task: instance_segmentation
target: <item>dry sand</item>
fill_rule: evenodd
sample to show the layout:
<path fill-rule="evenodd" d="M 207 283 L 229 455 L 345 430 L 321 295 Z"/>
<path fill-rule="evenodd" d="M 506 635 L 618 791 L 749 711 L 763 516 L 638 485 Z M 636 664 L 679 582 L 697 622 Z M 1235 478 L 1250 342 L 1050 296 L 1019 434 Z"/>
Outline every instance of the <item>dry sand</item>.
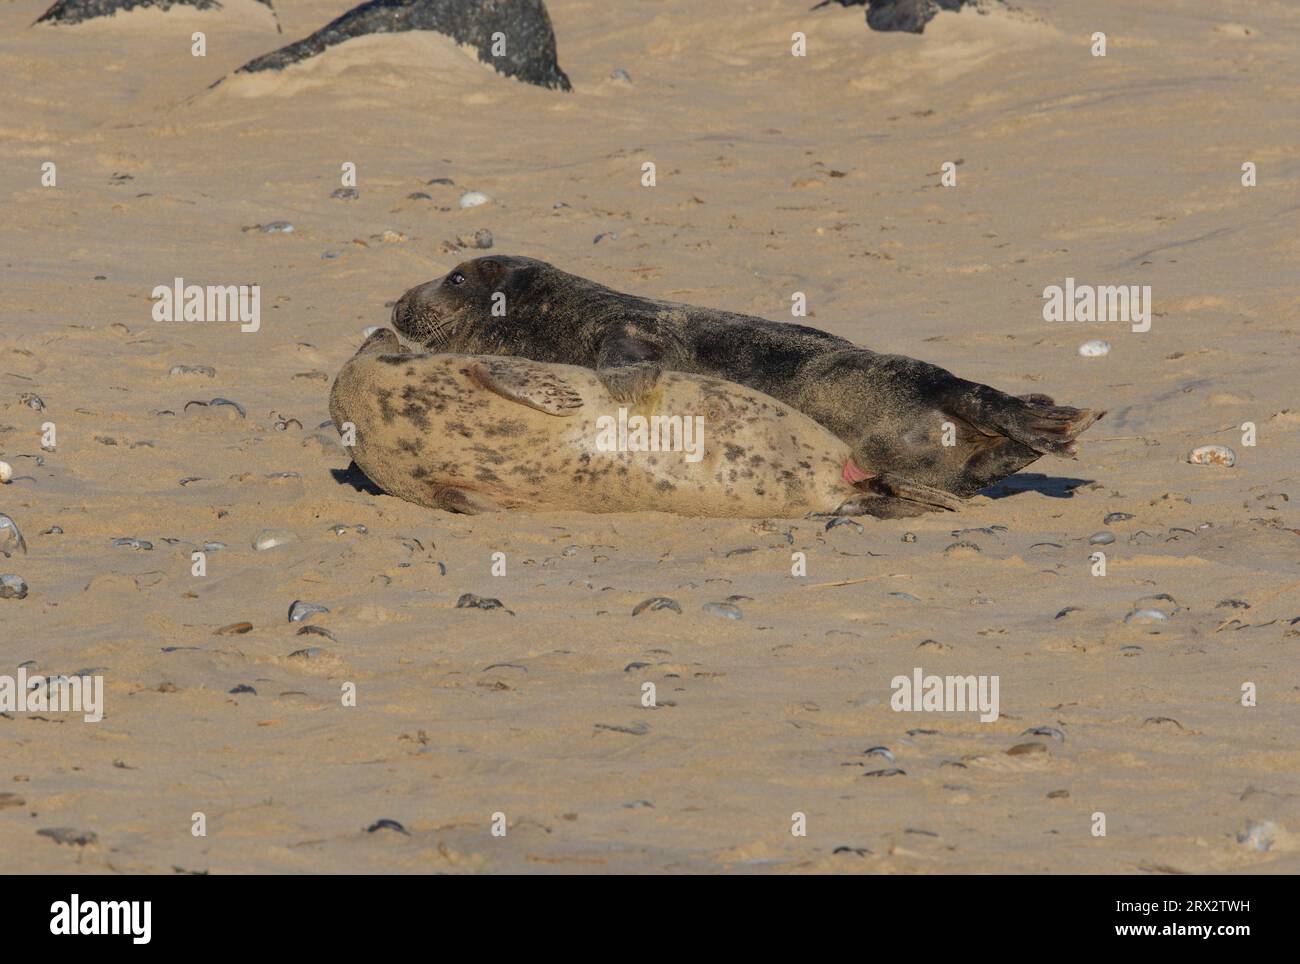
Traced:
<path fill-rule="evenodd" d="M 12 872 L 1244 872 L 1300 870 L 1300 605 L 1297 210 L 1300 11 L 1293 2 L 1023 2 L 1027 14 L 941 14 L 921 37 L 869 32 L 860 9 L 807 12 L 807 0 L 550 2 L 569 95 L 507 81 L 433 33 L 360 38 L 281 74 L 212 81 L 349 8 L 352 0 L 277 0 L 282 36 L 263 6 L 234 0 L 220 13 L 142 11 L 81 25 L 31 27 L 45 0 L 8 0 L 0 11 L 4 280 L 0 350 L 0 454 L 21 477 L 0 489 L 0 508 L 21 526 L 31 550 L 0 562 L 31 585 L 26 600 L 0 599 L 1 672 L 102 672 L 105 719 L 21 712 L 0 716 L 0 870 Z M 324 422 L 329 379 L 401 292 L 472 255 L 446 243 L 486 227 L 499 251 L 536 256 L 624 290 L 788 319 L 792 291 L 808 294 L 811 323 L 877 349 L 919 356 L 1000 388 L 1110 409 L 1073 462 L 1047 458 L 960 514 L 832 528 L 811 520 L 697 521 L 656 514 L 449 516 L 337 482 L 347 460 Z M 150 291 L 178 276 L 194 283 L 262 285 L 262 329 L 152 321 Z M 1042 321 L 1042 289 L 1065 280 L 1153 286 L 1153 328 Z M 928 673 L 999 675 L 1002 717 L 891 711 L 890 680 L 919 666 Z M 1180 607 L 1165 624 L 1124 623 L 1139 598 L 1165 593 Z M 331 608 L 311 620 L 337 637 L 299 636 L 285 614 L 295 598 Z M 1187 465 L 1188 448 L 1213 441 L 1237 449 L 1235 468 Z M 1089 535 L 1114 531 L 1105 578 L 1091 575 Z M 871 745 L 889 746 L 905 775 L 872 778 Z M 358 201 L 330 199 L 345 161 L 358 165 Z M 255 553 L 253 537 L 265 527 L 293 530 L 296 543 Z M 499 598 L 511 612 L 454 608 L 464 592 Z M 93 831 L 94 844 L 57 844 L 38 829 Z M 191 551 L 220 540 L 203 579 L 190 575 Z M 683 611 L 630 612 L 652 595 L 673 596 Z M 58 448 L 36 464 L 44 421 L 56 423 Z M 737 594 L 739 622 L 700 610 Z M 484 190 L 495 203 L 459 211 L 461 190 Z M 1257 847 L 1236 840 L 1250 821 L 1269 822 Z M 292 235 L 240 230 L 277 219 L 294 223 Z M 960 160 L 957 188 L 939 187 L 940 164 Z M 1104 359 L 1075 353 L 1091 337 L 1114 345 Z M 809 57 L 789 56 L 793 31 L 808 33 Z M 189 55 L 192 31 L 207 32 L 207 57 Z M 215 375 L 168 375 L 175 365 L 212 366 Z M 639 705 L 645 681 L 657 684 L 659 709 Z M 658 186 L 639 186 L 644 160 L 657 163 Z M 57 163 L 57 188 L 39 186 L 44 161 Z M 806 552 L 808 576 L 791 577 L 791 552 Z M 1243 162 L 1258 164 L 1258 187 L 1240 185 Z M 222 395 L 247 409 L 189 407 Z M 1088 51 L 1096 30 L 1109 35 L 1105 59 Z M 119 536 L 151 541 L 152 551 L 112 546 Z M 247 620 L 251 633 L 217 637 L 217 628 Z M 1241 445 L 1242 422 L 1258 425 L 1258 445 Z M 1258 706 L 1242 707 L 1242 683 L 1257 685 Z M 365 830 L 384 817 L 410 832 Z M 1065 741 L 1021 733 L 1055 726 Z"/>

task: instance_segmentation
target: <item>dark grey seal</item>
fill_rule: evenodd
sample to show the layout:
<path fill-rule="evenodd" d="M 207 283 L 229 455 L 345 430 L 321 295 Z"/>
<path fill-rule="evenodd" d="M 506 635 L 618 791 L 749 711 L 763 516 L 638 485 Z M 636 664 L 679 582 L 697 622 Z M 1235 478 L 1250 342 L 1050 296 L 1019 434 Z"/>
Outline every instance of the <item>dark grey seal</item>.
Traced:
<path fill-rule="evenodd" d="M 614 399 L 633 404 L 651 395 L 663 370 L 715 376 L 753 388 L 807 414 L 850 446 L 843 479 L 852 484 L 884 475 L 899 477 L 965 497 L 1015 472 L 1047 453 L 1068 456 L 1076 454 L 1076 437 L 1104 413 L 1057 405 L 1047 395 L 1012 396 L 985 385 L 965 380 L 937 366 L 903 356 L 879 354 L 815 328 L 622 293 L 527 257 L 491 256 L 464 262 L 444 277 L 409 289 L 394 305 L 391 323 L 404 340 L 428 351 L 503 355 L 594 368 Z"/>

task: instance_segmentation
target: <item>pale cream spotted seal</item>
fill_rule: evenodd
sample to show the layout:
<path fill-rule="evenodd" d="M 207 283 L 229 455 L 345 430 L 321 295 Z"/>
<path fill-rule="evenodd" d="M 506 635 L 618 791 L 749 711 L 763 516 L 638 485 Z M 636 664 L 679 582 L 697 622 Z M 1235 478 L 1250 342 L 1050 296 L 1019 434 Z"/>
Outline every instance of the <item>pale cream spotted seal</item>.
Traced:
<path fill-rule="evenodd" d="M 799 517 L 812 513 L 896 517 L 955 507 L 961 503 L 945 493 L 883 475 L 852 485 L 841 477 L 848 446 L 808 417 L 758 391 L 712 377 L 669 372 L 633 408 L 616 402 L 594 370 L 497 356 L 405 352 L 391 329 L 374 332 L 337 375 L 330 395 L 330 414 L 357 466 L 383 491 L 416 504 L 458 512 L 575 510 L 591 512 L 660 511 L 691 516 L 748 517 Z"/>

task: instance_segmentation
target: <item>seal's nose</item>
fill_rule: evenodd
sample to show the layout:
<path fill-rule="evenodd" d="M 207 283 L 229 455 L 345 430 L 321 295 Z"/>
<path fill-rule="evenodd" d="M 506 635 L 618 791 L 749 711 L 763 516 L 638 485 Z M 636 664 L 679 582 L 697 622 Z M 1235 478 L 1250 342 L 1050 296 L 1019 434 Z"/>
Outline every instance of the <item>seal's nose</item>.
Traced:
<path fill-rule="evenodd" d="M 406 330 L 408 320 L 411 316 L 412 296 L 415 289 L 408 289 L 393 305 L 391 320 L 391 326 L 401 334 L 414 334 Z"/>

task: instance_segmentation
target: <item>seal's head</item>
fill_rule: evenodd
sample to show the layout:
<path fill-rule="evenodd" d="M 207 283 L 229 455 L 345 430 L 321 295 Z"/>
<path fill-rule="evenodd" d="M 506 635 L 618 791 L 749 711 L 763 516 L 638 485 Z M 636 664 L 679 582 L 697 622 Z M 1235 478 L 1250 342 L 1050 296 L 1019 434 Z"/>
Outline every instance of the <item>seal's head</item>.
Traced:
<path fill-rule="evenodd" d="M 545 276 L 556 270 L 544 262 L 516 256 L 489 256 L 462 262 L 444 276 L 409 289 L 393 306 L 392 324 L 405 344 L 417 350 L 440 352 L 472 352 L 507 355 L 521 338 L 536 338 L 537 333 L 531 323 L 537 303 L 545 304 Z"/>

